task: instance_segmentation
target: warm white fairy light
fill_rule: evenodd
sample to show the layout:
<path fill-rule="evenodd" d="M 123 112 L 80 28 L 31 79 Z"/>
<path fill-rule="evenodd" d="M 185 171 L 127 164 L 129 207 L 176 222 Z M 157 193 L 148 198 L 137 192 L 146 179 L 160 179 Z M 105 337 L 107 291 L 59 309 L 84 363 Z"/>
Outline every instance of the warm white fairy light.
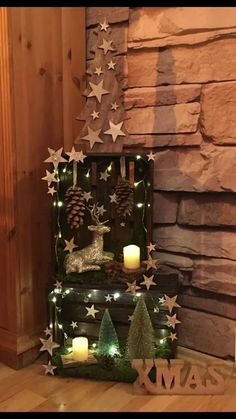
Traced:
<path fill-rule="evenodd" d="M 52 302 L 56 303 L 57 300 L 55 296 L 52 298 Z"/>
<path fill-rule="evenodd" d="M 134 187 L 136 187 L 141 183 L 144 181 L 140 180 L 139 182 L 135 182 L 134 185 Z"/>
<path fill-rule="evenodd" d="M 70 289 L 66 289 L 65 292 L 65 294 L 69 294 L 71 292 Z"/>
<path fill-rule="evenodd" d="M 59 232 L 58 235 L 59 238 L 63 237 L 62 236 L 61 232 Z"/>
<path fill-rule="evenodd" d="M 109 348 L 109 354 L 112 356 L 118 353 L 117 347 L 113 345 Z"/>
<path fill-rule="evenodd" d="M 96 348 L 97 344 L 95 343 L 93 343 L 92 346 L 94 348 Z"/>
<path fill-rule="evenodd" d="M 136 157 L 137 160 L 141 159 L 141 157 L 142 156 L 138 155 Z"/>
<path fill-rule="evenodd" d="M 62 324 L 58 324 L 59 329 L 63 329 L 63 325 Z"/>
<path fill-rule="evenodd" d="M 90 292 L 88 295 L 88 298 L 91 298 L 92 296 L 92 294 Z"/>
<path fill-rule="evenodd" d="M 120 293 L 116 292 L 113 297 L 114 299 L 115 300 L 119 298 L 120 297 Z"/>
<path fill-rule="evenodd" d="M 63 206 L 63 202 L 62 201 L 58 201 L 58 205 L 57 203 L 58 207 L 62 207 Z"/>
<path fill-rule="evenodd" d="M 66 173 L 66 168 L 63 168 L 63 173 Z"/>
<path fill-rule="evenodd" d="M 89 178 L 90 174 L 90 170 L 89 169 L 85 176 L 87 178 Z"/>
<path fill-rule="evenodd" d="M 164 344 L 164 339 L 160 339 L 160 344 Z"/>
<path fill-rule="evenodd" d="M 111 172 L 112 168 L 112 164 L 111 162 L 107 169 L 108 172 Z"/>
<path fill-rule="evenodd" d="M 142 208 L 144 204 L 142 203 L 137 203 L 137 207 L 140 208 Z"/>
<path fill-rule="evenodd" d="M 53 203 L 53 206 L 56 206 L 57 204 L 55 200 Z"/>
<path fill-rule="evenodd" d="M 55 288 L 54 291 L 54 293 L 58 294 L 61 293 L 61 289 L 59 288 Z"/>
<path fill-rule="evenodd" d="M 139 297 L 141 296 L 141 293 L 136 293 L 136 296 Z"/>
<path fill-rule="evenodd" d="M 51 329 L 53 328 L 53 324 L 51 322 L 49 325 L 50 330 Z"/>

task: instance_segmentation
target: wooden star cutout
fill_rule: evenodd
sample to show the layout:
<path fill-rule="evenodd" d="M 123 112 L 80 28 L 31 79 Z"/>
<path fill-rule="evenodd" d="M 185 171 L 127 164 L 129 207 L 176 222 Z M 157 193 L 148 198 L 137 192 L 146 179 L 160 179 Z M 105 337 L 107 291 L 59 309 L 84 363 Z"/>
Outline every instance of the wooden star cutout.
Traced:
<path fill-rule="evenodd" d="M 107 94 L 110 92 L 104 89 L 103 88 L 103 80 L 102 80 L 97 84 L 95 84 L 91 82 L 89 82 L 89 84 L 92 90 L 91 91 L 88 95 L 87 97 L 96 97 L 99 103 L 101 103 L 102 94 L 103 95 Z"/>
<path fill-rule="evenodd" d="M 110 201 L 110 203 L 113 203 L 117 204 L 117 197 L 116 193 L 111 194 L 113 195 L 109 195 Z"/>
<path fill-rule="evenodd" d="M 56 279 L 56 283 L 54 285 L 57 289 L 61 289 L 62 287 L 62 282 L 61 282 L 57 280 Z"/>
<path fill-rule="evenodd" d="M 125 222 L 121 222 L 120 225 L 121 227 L 125 227 L 126 225 L 126 223 Z"/>
<path fill-rule="evenodd" d="M 43 364 L 43 366 L 45 369 L 45 374 L 49 374 L 54 375 L 54 369 L 58 368 L 57 367 L 52 365 L 50 359 L 47 365 Z"/>
<path fill-rule="evenodd" d="M 168 325 L 166 326 L 173 327 L 171 328 L 175 329 L 175 325 L 179 323 L 180 323 L 182 322 L 177 319 L 176 318 L 176 314 L 172 316 L 166 315 L 167 319 L 168 319 L 166 324 Z"/>
<path fill-rule="evenodd" d="M 113 62 L 111 59 L 111 61 L 107 63 L 108 69 L 108 70 L 113 69 L 111 70 L 115 70 L 115 68 L 116 62 Z"/>
<path fill-rule="evenodd" d="M 104 213 L 108 211 L 104 208 L 104 205 L 99 206 L 101 207 L 98 206 L 97 208 L 98 212 L 99 215 L 103 216 Z"/>
<path fill-rule="evenodd" d="M 52 333 L 52 332 L 50 328 L 46 327 L 46 330 L 45 328 L 44 332 L 46 336 L 50 335 L 51 337 Z"/>
<path fill-rule="evenodd" d="M 83 197 L 87 203 L 90 199 L 94 199 L 93 198 L 90 190 L 89 192 L 85 192 L 83 193 Z"/>
<path fill-rule="evenodd" d="M 106 302 L 111 302 L 113 297 L 109 294 L 105 296 Z"/>
<path fill-rule="evenodd" d="M 110 26 L 106 21 L 105 19 L 103 23 L 100 23 L 100 31 L 103 31 L 103 29 L 106 33 L 109 26 Z"/>
<path fill-rule="evenodd" d="M 52 337 L 51 335 L 48 339 L 44 339 L 40 338 L 40 340 L 43 346 L 40 349 L 40 351 L 48 351 L 52 357 L 53 349 L 60 347 L 60 345 L 54 342 L 53 343 Z"/>
<path fill-rule="evenodd" d="M 153 162 L 155 159 L 156 153 L 153 153 L 152 151 L 146 156 L 148 157 L 148 161 L 152 160 Z"/>
<path fill-rule="evenodd" d="M 171 298 L 165 294 L 164 293 L 165 298 L 165 302 L 164 305 L 168 307 L 169 313 L 171 314 L 174 307 L 180 307 L 180 305 L 176 303 L 177 295 L 175 295 L 175 296 Z"/>
<path fill-rule="evenodd" d="M 150 256 L 147 261 L 145 261 L 143 262 L 147 264 L 146 270 L 149 270 L 150 268 L 157 269 L 157 268 L 156 264 L 158 260 L 156 259 L 152 259 Z"/>
<path fill-rule="evenodd" d="M 100 311 L 98 309 L 97 311 L 94 307 L 94 304 L 89 308 L 90 307 L 86 307 L 87 312 L 88 311 L 86 315 L 87 316 L 93 316 L 91 317 L 95 318 L 96 313 Z"/>
<path fill-rule="evenodd" d="M 90 115 L 92 116 L 93 120 L 100 118 L 99 117 L 99 112 L 97 112 L 94 110 Z"/>
<path fill-rule="evenodd" d="M 134 315 L 128 315 L 128 321 L 132 322 Z"/>
<path fill-rule="evenodd" d="M 113 143 L 114 142 L 115 142 L 118 136 L 123 136 L 127 135 L 121 130 L 122 124 L 123 126 L 123 121 L 117 124 L 115 124 L 111 121 L 109 120 L 110 129 L 109 129 L 103 133 L 106 134 L 108 134 L 112 136 Z"/>
<path fill-rule="evenodd" d="M 145 285 L 148 291 L 150 287 L 152 285 L 157 285 L 153 280 L 154 275 L 153 275 L 149 277 L 148 277 L 144 275 L 143 276 L 144 280 L 141 284 L 140 282 L 141 285 Z"/>
<path fill-rule="evenodd" d="M 48 186 L 50 186 L 52 182 L 59 182 L 59 180 L 54 176 L 56 175 L 53 171 L 52 173 L 47 170 L 46 171 L 46 176 L 40 179 L 47 181 L 48 182 Z"/>
<path fill-rule="evenodd" d="M 80 138 L 83 140 L 89 141 L 90 145 L 91 150 L 92 149 L 95 143 L 103 143 L 103 141 L 99 136 L 101 129 L 96 130 L 92 130 L 88 125 L 88 134 L 84 137 Z"/>
<path fill-rule="evenodd" d="M 55 192 L 56 194 L 56 191 L 54 187 L 55 186 L 51 187 L 48 187 L 48 192 L 47 193 L 52 195 L 52 197 Z"/>
<path fill-rule="evenodd" d="M 131 292 L 131 293 L 135 294 L 136 290 L 140 289 L 142 288 L 136 285 L 136 280 L 131 283 L 127 282 L 126 283 L 128 287 L 125 291 L 127 292 Z"/>
<path fill-rule="evenodd" d="M 103 181 L 107 182 L 108 177 L 112 176 L 109 174 L 107 168 L 104 172 L 100 172 L 100 180 L 105 180 Z"/>
<path fill-rule="evenodd" d="M 74 236 L 70 241 L 64 240 L 66 245 L 63 250 L 66 251 L 70 251 L 68 252 L 72 253 L 74 248 L 78 247 L 74 242 Z"/>
<path fill-rule="evenodd" d="M 117 111 L 117 110 L 119 107 L 119 105 L 115 102 L 111 104 L 111 110 Z"/>
<path fill-rule="evenodd" d="M 158 299 L 160 305 L 164 305 L 165 303 L 165 299 L 166 298 L 162 297 Z"/>
<path fill-rule="evenodd" d="M 103 74 L 102 68 L 100 67 L 96 67 L 95 72 L 94 70 L 94 74 L 98 75 L 99 77 L 102 73 Z"/>
<path fill-rule="evenodd" d="M 53 163 L 54 168 L 57 169 L 59 163 L 62 162 L 66 162 L 66 159 L 65 159 L 61 156 L 63 148 L 62 146 L 61 148 L 56 151 L 50 148 L 48 148 L 48 149 L 50 156 L 43 162 L 49 162 Z"/>
<path fill-rule="evenodd" d="M 150 241 L 150 244 L 147 246 L 148 252 L 149 253 L 156 250 L 156 245 L 151 243 Z"/>
<path fill-rule="evenodd" d="M 77 328 L 78 327 L 78 323 L 76 321 L 72 321 L 70 325 L 73 329 Z"/>
<path fill-rule="evenodd" d="M 177 336 L 177 334 L 175 333 L 170 333 L 170 336 L 167 337 L 170 338 L 172 341 L 173 343 L 173 341 L 178 339 Z"/>
<path fill-rule="evenodd" d="M 82 162 L 83 164 L 85 157 L 86 159 L 86 155 L 84 155 L 82 151 L 76 151 L 74 147 L 74 145 L 71 150 L 71 152 L 66 152 L 66 153 L 69 157 L 69 162 L 74 161 L 78 162 Z"/>
<path fill-rule="evenodd" d="M 108 41 L 104 38 L 103 39 L 103 43 L 99 46 L 98 47 L 99 49 L 103 49 L 104 53 L 104 55 L 106 55 L 108 51 L 115 51 L 115 48 L 111 45 L 113 41 L 112 40 Z"/>

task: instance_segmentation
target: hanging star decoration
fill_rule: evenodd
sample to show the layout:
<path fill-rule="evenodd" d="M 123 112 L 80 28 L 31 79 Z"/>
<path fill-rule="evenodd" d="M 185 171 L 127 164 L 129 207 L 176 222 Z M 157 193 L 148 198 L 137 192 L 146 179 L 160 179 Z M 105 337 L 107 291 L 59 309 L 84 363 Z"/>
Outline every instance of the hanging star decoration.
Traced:
<path fill-rule="evenodd" d="M 98 214 L 99 215 L 103 216 L 104 213 L 108 211 L 104 208 L 104 205 L 100 205 L 102 206 L 97 206 Z"/>
<path fill-rule="evenodd" d="M 111 104 L 111 110 L 117 111 L 117 110 L 119 107 L 119 105 L 115 102 Z"/>
<path fill-rule="evenodd" d="M 54 375 L 54 369 L 58 368 L 56 367 L 58 366 L 54 366 L 52 365 L 50 360 L 49 360 L 47 365 L 43 364 L 43 366 L 45 369 L 45 375 L 48 374 Z"/>
<path fill-rule="evenodd" d="M 60 345 L 54 342 L 53 343 L 52 337 L 51 335 L 48 339 L 44 339 L 40 338 L 40 340 L 43 346 L 40 349 L 40 351 L 48 351 L 48 352 L 52 357 L 53 349 L 60 347 Z"/>
<path fill-rule="evenodd" d="M 103 37 L 103 41 L 102 44 L 98 46 L 99 49 L 103 49 L 104 53 L 104 55 L 106 55 L 108 51 L 115 51 L 115 48 L 111 45 L 113 41 L 112 40 L 108 41 L 104 38 Z"/>
<path fill-rule="evenodd" d="M 56 283 L 54 285 L 57 289 L 61 289 L 62 287 L 62 282 L 61 282 L 57 280 L 56 279 Z"/>
<path fill-rule="evenodd" d="M 55 192 L 56 194 L 56 191 L 53 185 L 52 187 L 48 187 L 48 192 L 47 193 L 52 195 L 52 197 Z"/>
<path fill-rule="evenodd" d="M 92 116 L 93 120 L 100 118 L 99 117 L 100 112 L 96 112 L 95 109 L 90 115 Z"/>
<path fill-rule="evenodd" d="M 70 241 L 64 240 L 66 245 L 63 250 L 65 251 L 69 251 L 71 253 L 73 252 L 74 248 L 78 247 L 74 242 L 74 236 Z"/>
<path fill-rule="evenodd" d="M 142 288 L 136 285 L 136 281 L 135 279 L 132 283 L 126 282 L 126 283 L 128 287 L 125 291 L 128 292 L 132 292 L 130 293 L 135 294 L 136 290 L 140 289 Z"/>
<path fill-rule="evenodd" d="M 176 333 L 172 333 L 171 331 L 170 336 L 167 337 L 170 338 L 172 341 L 173 343 L 173 341 L 178 339 L 177 336 L 177 334 Z"/>
<path fill-rule="evenodd" d="M 111 194 L 113 195 L 109 195 L 110 201 L 110 203 L 113 203 L 117 204 L 117 197 L 116 193 Z"/>
<path fill-rule="evenodd" d="M 73 329 L 77 328 L 78 326 L 77 322 L 76 321 L 72 321 L 70 325 Z"/>
<path fill-rule="evenodd" d="M 125 222 L 121 222 L 120 225 L 121 227 L 125 227 L 126 225 L 126 223 Z"/>
<path fill-rule="evenodd" d="M 50 186 L 52 182 L 59 182 L 59 180 L 55 177 L 56 175 L 53 171 L 52 173 L 47 170 L 46 171 L 46 176 L 40 179 L 47 181 L 48 182 L 48 186 Z"/>
<path fill-rule="evenodd" d="M 88 125 L 88 134 L 80 139 L 84 140 L 89 141 L 90 145 L 91 150 L 92 149 L 95 143 L 103 143 L 103 141 L 99 136 L 101 129 L 96 130 L 92 130 Z"/>
<path fill-rule="evenodd" d="M 99 23 L 100 27 L 100 31 L 103 31 L 103 29 L 106 33 L 109 26 L 110 26 L 106 21 L 105 19 L 103 23 Z"/>
<path fill-rule="evenodd" d="M 156 153 L 153 153 L 152 151 L 146 156 L 148 157 L 148 161 L 152 161 L 150 160 L 154 161 L 155 159 Z"/>
<path fill-rule="evenodd" d="M 100 180 L 105 180 L 103 181 L 107 182 L 108 177 L 112 176 L 108 173 L 108 169 L 107 168 L 104 172 L 100 172 Z"/>
<path fill-rule="evenodd" d="M 182 322 L 180 321 L 176 318 L 176 314 L 172 316 L 166 315 L 167 319 L 168 319 L 166 324 L 167 324 L 168 327 L 172 327 L 174 330 L 176 325 L 177 324 Z"/>
<path fill-rule="evenodd" d="M 111 70 L 115 70 L 115 68 L 116 62 L 113 62 L 111 59 L 110 62 L 107 63 L 108 69 L 108 70 L 113 69 Z"/>
<path fill-rule="evenodd" d="M 113 136 L 112 137 L 113 142 L 115 142 L 118 136 L 126 136 L 126 134 L 121 130 L 122 124 L 123 126 L 123 121 L 117 124 L 115 124 L 111 121 L 109 119 L 109 122 L 110 128 L 106 131 L 103 133 L 106 134 Z"/>
<path fill-rule="evenodd" d="M 156 245 L 151 243 L 150 241 L 150 244 L 147 246 L 148 252 L 149 253 L 156 250 Z"/>
<path fill-rule="evenodd" d="M 113 296 L 109 294 L 105 296 L 106 302 L 111 302 L 113 297 L 111 297 Z"/>
<path fill-rule="evenodd" d="M 56 151 L 50 148 L 48 148 L 48 149 L 50 156 L 45 160 L 43 161 L 49 163 L 53 163 L 54 168 L 57 169 L 60 162 L 66 162 L 66 159 L 65 159 L 61 156 L 63 148 L 62 147 Z"/>
<path fill-rule="evenodd" d="M 149 277 L 148 277 L 144 275 L 143 274 L 144 281 L 139 284 L 141 285 L 145 285 L 148 291 L 149 291 L 150 286 L 153 285 L 157 285 L 153 280 L 154 276 L 155 275 L 153 275 Z"/>
<path fill-rule="evenodd" d="M 98 75 L 99 77 L 102 73 L 103 74 L 102 68 L 100 67 L 96 67 L 95 72 L 94 70 L 94 74 Z"/>
<path fill-rule="evenodd" d="M 103 87 L 103 80 L 102 80 L 97 84 L 90 82 L 89 81 L 90 88 L 91 86 L 91 91 L 88 95 L 87 97 L 96 97 L 99 103 L 101 103 L 102 96 L 106 94 L 109 94 L 109 91 L 105 90 Z"/>
<path fill-rule="evenodd" d="M 82 162 L 83 164 L 85 157 L 86 159 L 86 155 L 84 155 L 82 151 L 76 151 L 74 147 L 74 145 L 71 150 L 71 152 L 66 152 L 66 153 L 69 157 L 69 162 L 74 161 L 78 162 Z"/>
<path fill-rule="evenodd" d="M 96 314 L 97 313 L 99 312 L 99 310 L 96 310 L 94 307 L 94 303 L 91 307 L 85 307 L 88 312 L 87 312 L 86 316 L 92 316 L 94 319 Z"/>
<path fill-rule="evenodd" d="M 165 299 L 166 298 L 162 297 L 158 299 L 160 305 L 164 305 L 165 303 Z"/>
<path fill-rule="evenodd" d="M 51 337 L 52 333 L 52 332 L 50 328 L 46 327 L 46 330 L 45 328 L 44 332 L 46 336 L 50 335 Z"/>
<path fill-rule="evenodd" d="M 168 307 L 169 313 L 171 314 L 174 307 L 180 307 L 180 305 L 176 303 L 177 295 L 175 295 L 175 296 L 171 298 L 165 294 L 164 293 L 165 299 L 164 305 Z"/>
<path fill-rule="evenodd" d="M 156 259 L 154 259 L 149 256 L 148 260 L 143 262 L 146 264 L 147 264 L 146 270 L 149 270 L 150 268 L 157 269 L 156 263 L 159 261 Z"/>
<path fill-rule="evenodd" d="M 92 191 L 86 192 L 86 190 L 83 194 L 83 197 L 86 202 L 87 202 L 91 199 L 93 199 L 91 192 Z"/>

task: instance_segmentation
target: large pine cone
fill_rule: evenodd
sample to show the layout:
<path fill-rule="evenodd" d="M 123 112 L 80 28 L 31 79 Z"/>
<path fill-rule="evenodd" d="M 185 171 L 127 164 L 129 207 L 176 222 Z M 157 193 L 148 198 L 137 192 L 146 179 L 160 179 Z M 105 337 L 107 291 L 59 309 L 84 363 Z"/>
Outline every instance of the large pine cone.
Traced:
<path fill-rule="evenodd" d="M 83 191 L 80 187 L 76 186 L 72 186 L 66 191 L 65 198 L 66 207 L 65 210 L 67 217 L 67 221 L 70 226 L 71 229 L 77 229 L 82 225 L 83 225 L 84 220 L 85 208 L 84 200 Z"/>
<path fill-rule="evenodd" d="M 134 194 L 133 189 L 130 183 L 127 179 L 123 178 L 118 182 L 118 183 L 115 189 L 117 203 L 116 208 L 117 213 L 120 218 L 126 218 L 126 217 L 131 215 L 133 209 L 134 201 Z"/>

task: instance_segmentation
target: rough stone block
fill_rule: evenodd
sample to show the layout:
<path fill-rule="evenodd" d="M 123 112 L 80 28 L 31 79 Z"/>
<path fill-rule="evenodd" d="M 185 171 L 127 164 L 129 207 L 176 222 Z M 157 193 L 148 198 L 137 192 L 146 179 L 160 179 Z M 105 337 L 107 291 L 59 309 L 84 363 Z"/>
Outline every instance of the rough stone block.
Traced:
<path fill-rule="evenodd" d="M 126 126 L 127 131 L 131 134 L 173 133 L 190 132 L 196 132 L 199 117 L 200 107 L 199 103 L 195 102 L 194 103 L 155 107 L 140 108 L 138 109 L 134 108 L 126 112 L 127 117 Z"/>
<path fill-rule="evenodd" d="M 224 193 L 226 194 L 192 194 L 188 196 L 183 197 L 180 203 L 178 211 L 178 223 L 186 225 L 203 225 L 214 226 L 227 225 L 236 226 L 236 196 L 233 194 Z"/>
<path fill-rule="evenodd" d="M 153 237 L 156 242 L 158 242 L 158 249 L 177 253 L 181 253 L 197 255 L 201 255 L 219 258 L 224 258 L 234 260 L 236 260 L 236 248 L 235 244 L 236 240 L 236 231 L 227 231 L 211 229 L 200 229 L 194 230 L 189 228 L 181 227 L 177 225 L 172 226 L 163 226 L 154 228 Z"/>
<path fill-rule="evenodd" d="M 163 192 L 165 193 L 154 192 L 153 197 L 153 223 L 176 223 L 178 205 L 179 195 L 178 193 L 169 193 Z"/>
<path fill-rule="evenodd" d="M 150 135 L 130 135 L 129 141 L 124 140 L 124 146 L 131 146 L 131 142 L 134 147 L 150 148 L 163 147 L 169 146 L 167 147 L 184 146 L 196 146 L 202 144 L 202 137 L 200 131 L 195 133 L 183 134 L 176 134 Z"/>

